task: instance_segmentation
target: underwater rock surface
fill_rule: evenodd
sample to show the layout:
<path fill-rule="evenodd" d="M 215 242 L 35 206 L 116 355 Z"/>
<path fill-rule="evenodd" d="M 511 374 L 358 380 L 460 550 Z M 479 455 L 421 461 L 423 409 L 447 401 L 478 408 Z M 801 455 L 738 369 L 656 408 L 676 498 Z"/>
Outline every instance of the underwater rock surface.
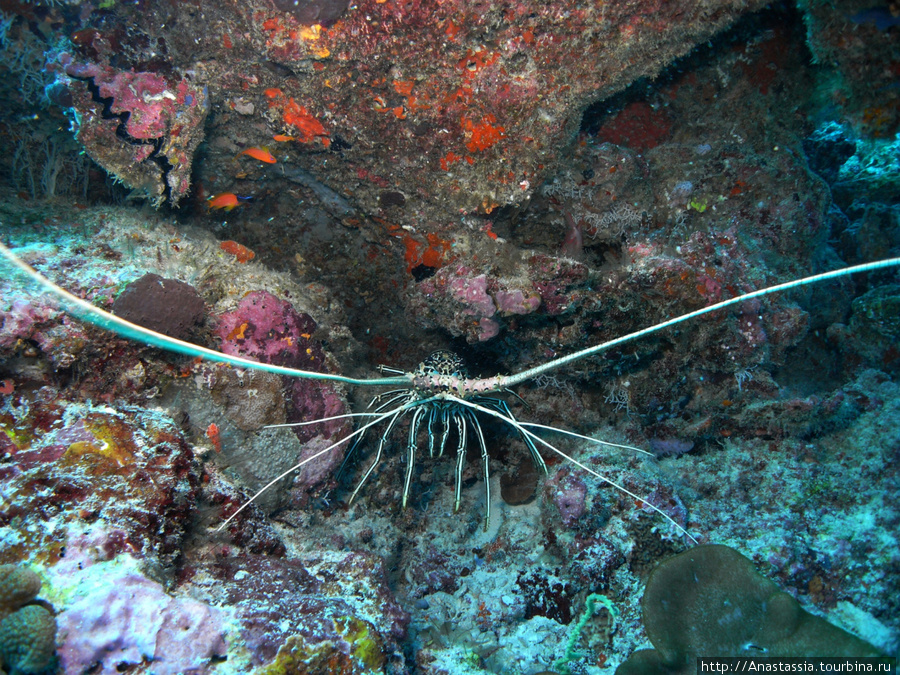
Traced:
<path fill-rule="evenodd" d="M 106 336 L 122 361 L 108 403 L 78 400 L 97 386 L 83 365 L 94 360 L 91 348 L 76 352 L 67 384 L 52 365 L 56 347 L 10 342 L 2 353 L 11 388 L 3 397 L 0 483 L 8 505 L 0 529 L 3 562 L 26 562 L 44 574 L 48 599 L 59 613 L 58 657 L 76 673 L 99 661 L 110 672 L 126 666 L 136 672 L 261 673 L 290 671 L 300 659 L 313 672 L 399 672 L 453 672 L 459 667 L 526 672 L 572 658 L 616 666 L 643 643 L 638 597 L 645 577 L 656 564 L 688 544 L 644 505 L 600 483 L 580 469 L 552 461 L 548 480 L 532 469 L 527 451 L 488 423 L 494 488 L 489 529 L 484 530 L 483 486 L 478 461 L 464 464 L 462 512 L 453 516 L 453 462 L 422 460 L 408 509 L 398 506 L 405 460 L 397 438 L 353 507 L 342 503 L 371 460 L 371 448 L 345 468 L 348 478 L 313 471 L 320 487 L 311 486 L 304 471 L 218 532 L 213 529 L 247 500 L 247 494 L 301 457 L 303 450 L 289 429 L 280 442 L 259 424 L 272 421 L 269 403 L 250 414 L 259 399 L 286 405 L 280 377 L 235 372 L 146 349 L 124 349 L 129 343 Z M 559 444 L 582 462 L 642 497 L 704 540 L 735 546 L 809 609 L 888 652 L 897 646 L 892 604 L 894 577 L 882 574 L 896 555 L 890 469 L 900 440 L 891 421 L 900 411 L 900 390 L 887 373 L 870 368 L 833 390 L 799 399 L 752 396 L 742 414 L 721 418 L 729 432 L 718 445 L 703 441 L 652 461 L 576 441 Z M 155 254 L 166 233 L 133 249 L 134 266 L 187 275 L 194 255 L 211 278 L 222 278 L 233 296 L 206 295 L 212 312 L 235 311 L 247 297 L 244 284 L 293 298 L 297 307 L 308 308 L 301 288 L 280 283 L 260 265 L 248 267 L 199 237 L 181 238 L 172 259 L 161 265 Z M 76 267 L 58 265 L 79 248 L 115 249 L 131 240 L 128 211 L 102 208 L 104 228 L 53 249 L 34 245 L 19 250 L 41 267 L 95 280 L 112 256 L 86 256 Z M 546 420 L 578 410 L 582 420 L 600 419 L 573 387 L 560 378 L 523 390 L 533 408 L 515 412 L 524 420 Z M 54 334 L 54 326 L 70 319 L 58 312 L 40 312 L 23 324 L 21 305 L 6 304 L 3 324 L 23 335 Z M 589 619 L 574 656 L 566 647 L 590 593 L 610 597 L 619 616 L 614 624 L 601 612 Z M 640 427 L 625 414 L 598 422 L 599 439 L 633 446 Z M 87 621 L 114 627 L 87 643 L 76 631 Z M 162 617 L 159 621 L 131 623 L 114 612 Z M 675 440 L 652 437 L 636 445 L 652 448 Z M 853 340 L 855 323 L 844 325 L 845 340 Z M 742 384 L 752 394 L 759 372 Z M 194 649 L 178 651 L 188 633 Z M 133 599 L 131 609 L 109 593 Z M 87 326 L 88 339 L 104 336 Z"/>
<path fill-rule="evenodd" d="M 900 253 L 897 147 L 896 24 L 851 2 L 782 4 L 732 22 L 751 5 L 737 2 L 493 3 L 362 2 L 84 3 L 4 2 L 0 19 L 1 127 L 10 148 L 0 158 L 0 240 L 40 273 L 99 308 L 143 318 L 205 347 L 310 371 L 364 378 L 410 372 L 434 350 L 456 351 L 474 378 L 513 373 L 765 286 Z M 610 673 L 658 637 L 641 612 L 645 586 L 702 544 L 726 545 L 805 611 L 890 654 L 900 650 L 897 472 L 900 410 L 897 271 L 883 270 L 744 302 L 533 378 L 471 408 L 435 408 L 450 424 L 402 408 L 413 396 L 404 382 L 383 387 L 293 378 L 166 353 L 82 322 L 4 265 L 0 274 L 0 562 L 38 574 L 42 593 L 27 606 L 53 610 L 59 629 L 49 673 L 410 673 Z M 548 473 L 535 463 L 520 429 L 534 430 Z M 167 281 L 129 299 L 128 286 L 149 274 Z M 362 442 L 331 446 L 373 420 Z M 289 474 L 237 515 L 253 494 L 282 473 Z M 467 447 L 453 427 L 469 410 Z M 528 427 L 503 423 L 507 411 Z"/>
<path fill-rule="evenodd" d="M 277 133 L 293 137 L 298 147 L 290 160 L 341 192 L 354 191 L 357 209 L 376 211 L 386 191 L 403 195 L 406 209 L 429 221 L 460 212 L 489 211 L 525 199 L 559 163 L 559 150 L 570 141 L 585 106 L 611 95 L 639 77 L 654 77 L 660 69 L 764 2 L 687 0 L 599 4 L 583 2 L 520 2 L 498 7 L 465 1 L 395 3 L 372 1 L 354 4 L 256 2 L 224 2 L 198 13 L 178 5 L 164 9 L 151 3 L 145 11 L 116 5 L 113 18 L 98 15 L 80 25 L 71 50 L 64 54 L 61 77 L 79 78 L 87 87 L 63 82 L 78 113 L 80 140 L 99 163 L 130 185 L 175 203 L 186 194 L 185 184 L 209 101 L 228 104 L 238 115 L 217 121 L 243 134 L 241 115 L 261 114 Z M 205 160 L 228 163 L 214 145 Z M 308 161 L 324 151 L 331 162 Z M 160 146 L 150 151 L 150 138 Z"/>

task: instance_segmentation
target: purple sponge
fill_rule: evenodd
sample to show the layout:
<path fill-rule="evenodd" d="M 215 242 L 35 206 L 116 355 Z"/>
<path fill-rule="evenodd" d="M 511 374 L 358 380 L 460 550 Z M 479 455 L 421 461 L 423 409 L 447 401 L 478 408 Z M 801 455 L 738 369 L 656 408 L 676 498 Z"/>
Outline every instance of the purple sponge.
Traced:
<path fill-rule="evenodd" d="M 318 371 L 324 370 L 324 354 L 316 341 L 310 339 L 317 326 L 309 315 L 298 313 L 289 302 L 283 301 L 267 291 L 254 291 L 246 295 L 235 310 L 220 316 L 217 332 L 222 341 L 221 349 L 224 353 L 249 358 L 260 362 Z"/>
<path fill-rule="evenodd" d="M 71 673 L 94 672 L 104 675 L 113 675 L 130 666 L 152 661 L 155 675 L 175 675 L 179 673 L 206 673 L 211 657 L 227 653 L 221 615 L 217 610 L 191 598 L 174 598 L 166 593 L 160 584 L 147 578 L 126 561 L 126 565 L 106 564 L 92 565 L 81 572 L 75 597 L 59 615 L 60 631 L 59 653 L 64 672 Z"/>

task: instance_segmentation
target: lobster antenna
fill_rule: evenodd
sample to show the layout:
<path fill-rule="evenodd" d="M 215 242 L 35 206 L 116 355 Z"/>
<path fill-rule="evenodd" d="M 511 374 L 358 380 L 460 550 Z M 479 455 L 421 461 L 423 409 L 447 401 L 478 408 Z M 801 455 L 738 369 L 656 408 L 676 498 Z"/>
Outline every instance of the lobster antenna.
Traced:
<path fill-rule="evenodd" d="M 700 543 L 689 532 L 661 509 L 637 494 L 587 466 L 578 460 L 560 450 L 539 436 L 527 429 L 515 419 L 471 401 L 448 395 L 447 399 L 455 402 L 460 405 L 465 406 L 505 421 L 518 431 L 557 454 L 567 461 L 587 472 L 620 492 L 637 500 L 659 514 L 677 529 L 679 533 L 686 536 L 696 543 Z M 596 443 L 596 439 L 582 437 L 589 441 Z M 550 427 L 543 427 L 556 431 L 565 431 Z M 527 425 L 540 427 L 544 425 Z"/>
<path fill-rule="evenodd" d="M 230 355 L 164 335 L 123 319 L 93 305 L 58 286 L 22 261 L 0 241 L 0 255 L 17 270 L 25 275 L 45 290 L 60 300 L 65 311 L 82 320 L 125 337 L 150 346 L 211 361 L 224 363 L 237 367 L 308 379 L 343 383 L 354 386 L 374 386 L 379 385 L 398 386 L 409 385 L 409 378 L 403 377 L 360 379 L 332 374 L 307 371 L 254 361 L 246 358 Z"/>
<path fill-rule="evenodd" d="M 856 273 L 873 271 L 891 267 L 900 266 L 900 258 L 892 258 L 835 270 L 772 286 L 738 296 L 694 311 L 594 346 L 542 364 L 513 375 L 500 378 L 500 387 L 509 387 L 580 360 L 597 354 L 624 343 L 629 342 L 709 313 L 756 298 L 799 287 L 851 275 Z"/>

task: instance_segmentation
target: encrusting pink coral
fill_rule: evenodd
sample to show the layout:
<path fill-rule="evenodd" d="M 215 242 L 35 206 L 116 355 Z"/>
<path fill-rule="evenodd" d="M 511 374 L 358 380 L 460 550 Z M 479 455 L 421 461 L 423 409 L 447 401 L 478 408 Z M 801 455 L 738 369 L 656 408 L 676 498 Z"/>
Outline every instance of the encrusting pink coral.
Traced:
<path fill-rule="evenodd" d="M 154 664 L 153 672 L 159 675 L 175 675 L 179 673 L 205 673 L 211 658 L 226 653 L 222 612 L 202 602 L 186 597 L 173 597 L 166 593 L 161 584 L 146 577 L 137 568 L 137 561 L 129 556 L 121 556 L 112 562 L 95 564 L 73 573 L 72 580 L 77 584 L 72 600 L 60 615 L 60 658 L 65 672 L 79 673 L 88 671 L 113 674 L 151 658 Z"/>

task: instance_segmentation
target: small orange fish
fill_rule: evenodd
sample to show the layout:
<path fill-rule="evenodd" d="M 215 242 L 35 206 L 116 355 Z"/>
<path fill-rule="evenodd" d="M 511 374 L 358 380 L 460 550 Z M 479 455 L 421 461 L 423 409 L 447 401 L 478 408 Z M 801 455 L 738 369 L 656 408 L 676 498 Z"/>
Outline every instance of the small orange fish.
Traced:
<path fill-rule="evenodd" d="M 234 241 L 228 240 L 220 243 L 220 248 L 224 251 L 234 256 L 238 263 L 243 264 L 248 262 L 255 257 L 255 253 L 250 249 Z M 242 324 L 243 328 L 239 332 L 239 338 L 243 338 L 243 330 L 247 324 Z M 229 335 L 229 339 L 233 336 Z"/>
<path fill-rule="evenodd" d="M 222 448 L 219 427 L 215 424 L 211 422 L 206 431 L 206 436 L 211 442 L 216 452 L 220 453 Z"/>
<path fill-rule="evenodd" d="M 277 162 L 276 158 L 265 148 L 259 147 L 251 147 L 240 152 L 235 156 L 235 160 L 242 155 L 246 155 L 265 163 L 272 164 Z"/>
<path fill-rule="evenodd" d="M 220 193 L 209 198 L 207 205 L 209 210 L 218 209 L 224 209 L 229 212 L 240 204 L 239 198 L 233 193 Z"/>
<path fill-rule="evenodd" d="M 295 137 L 289 135 L 281 134 L 277 134 L 273 136 L 274 140 L 278 142 L 287 142 L 294 141 Z"/>

